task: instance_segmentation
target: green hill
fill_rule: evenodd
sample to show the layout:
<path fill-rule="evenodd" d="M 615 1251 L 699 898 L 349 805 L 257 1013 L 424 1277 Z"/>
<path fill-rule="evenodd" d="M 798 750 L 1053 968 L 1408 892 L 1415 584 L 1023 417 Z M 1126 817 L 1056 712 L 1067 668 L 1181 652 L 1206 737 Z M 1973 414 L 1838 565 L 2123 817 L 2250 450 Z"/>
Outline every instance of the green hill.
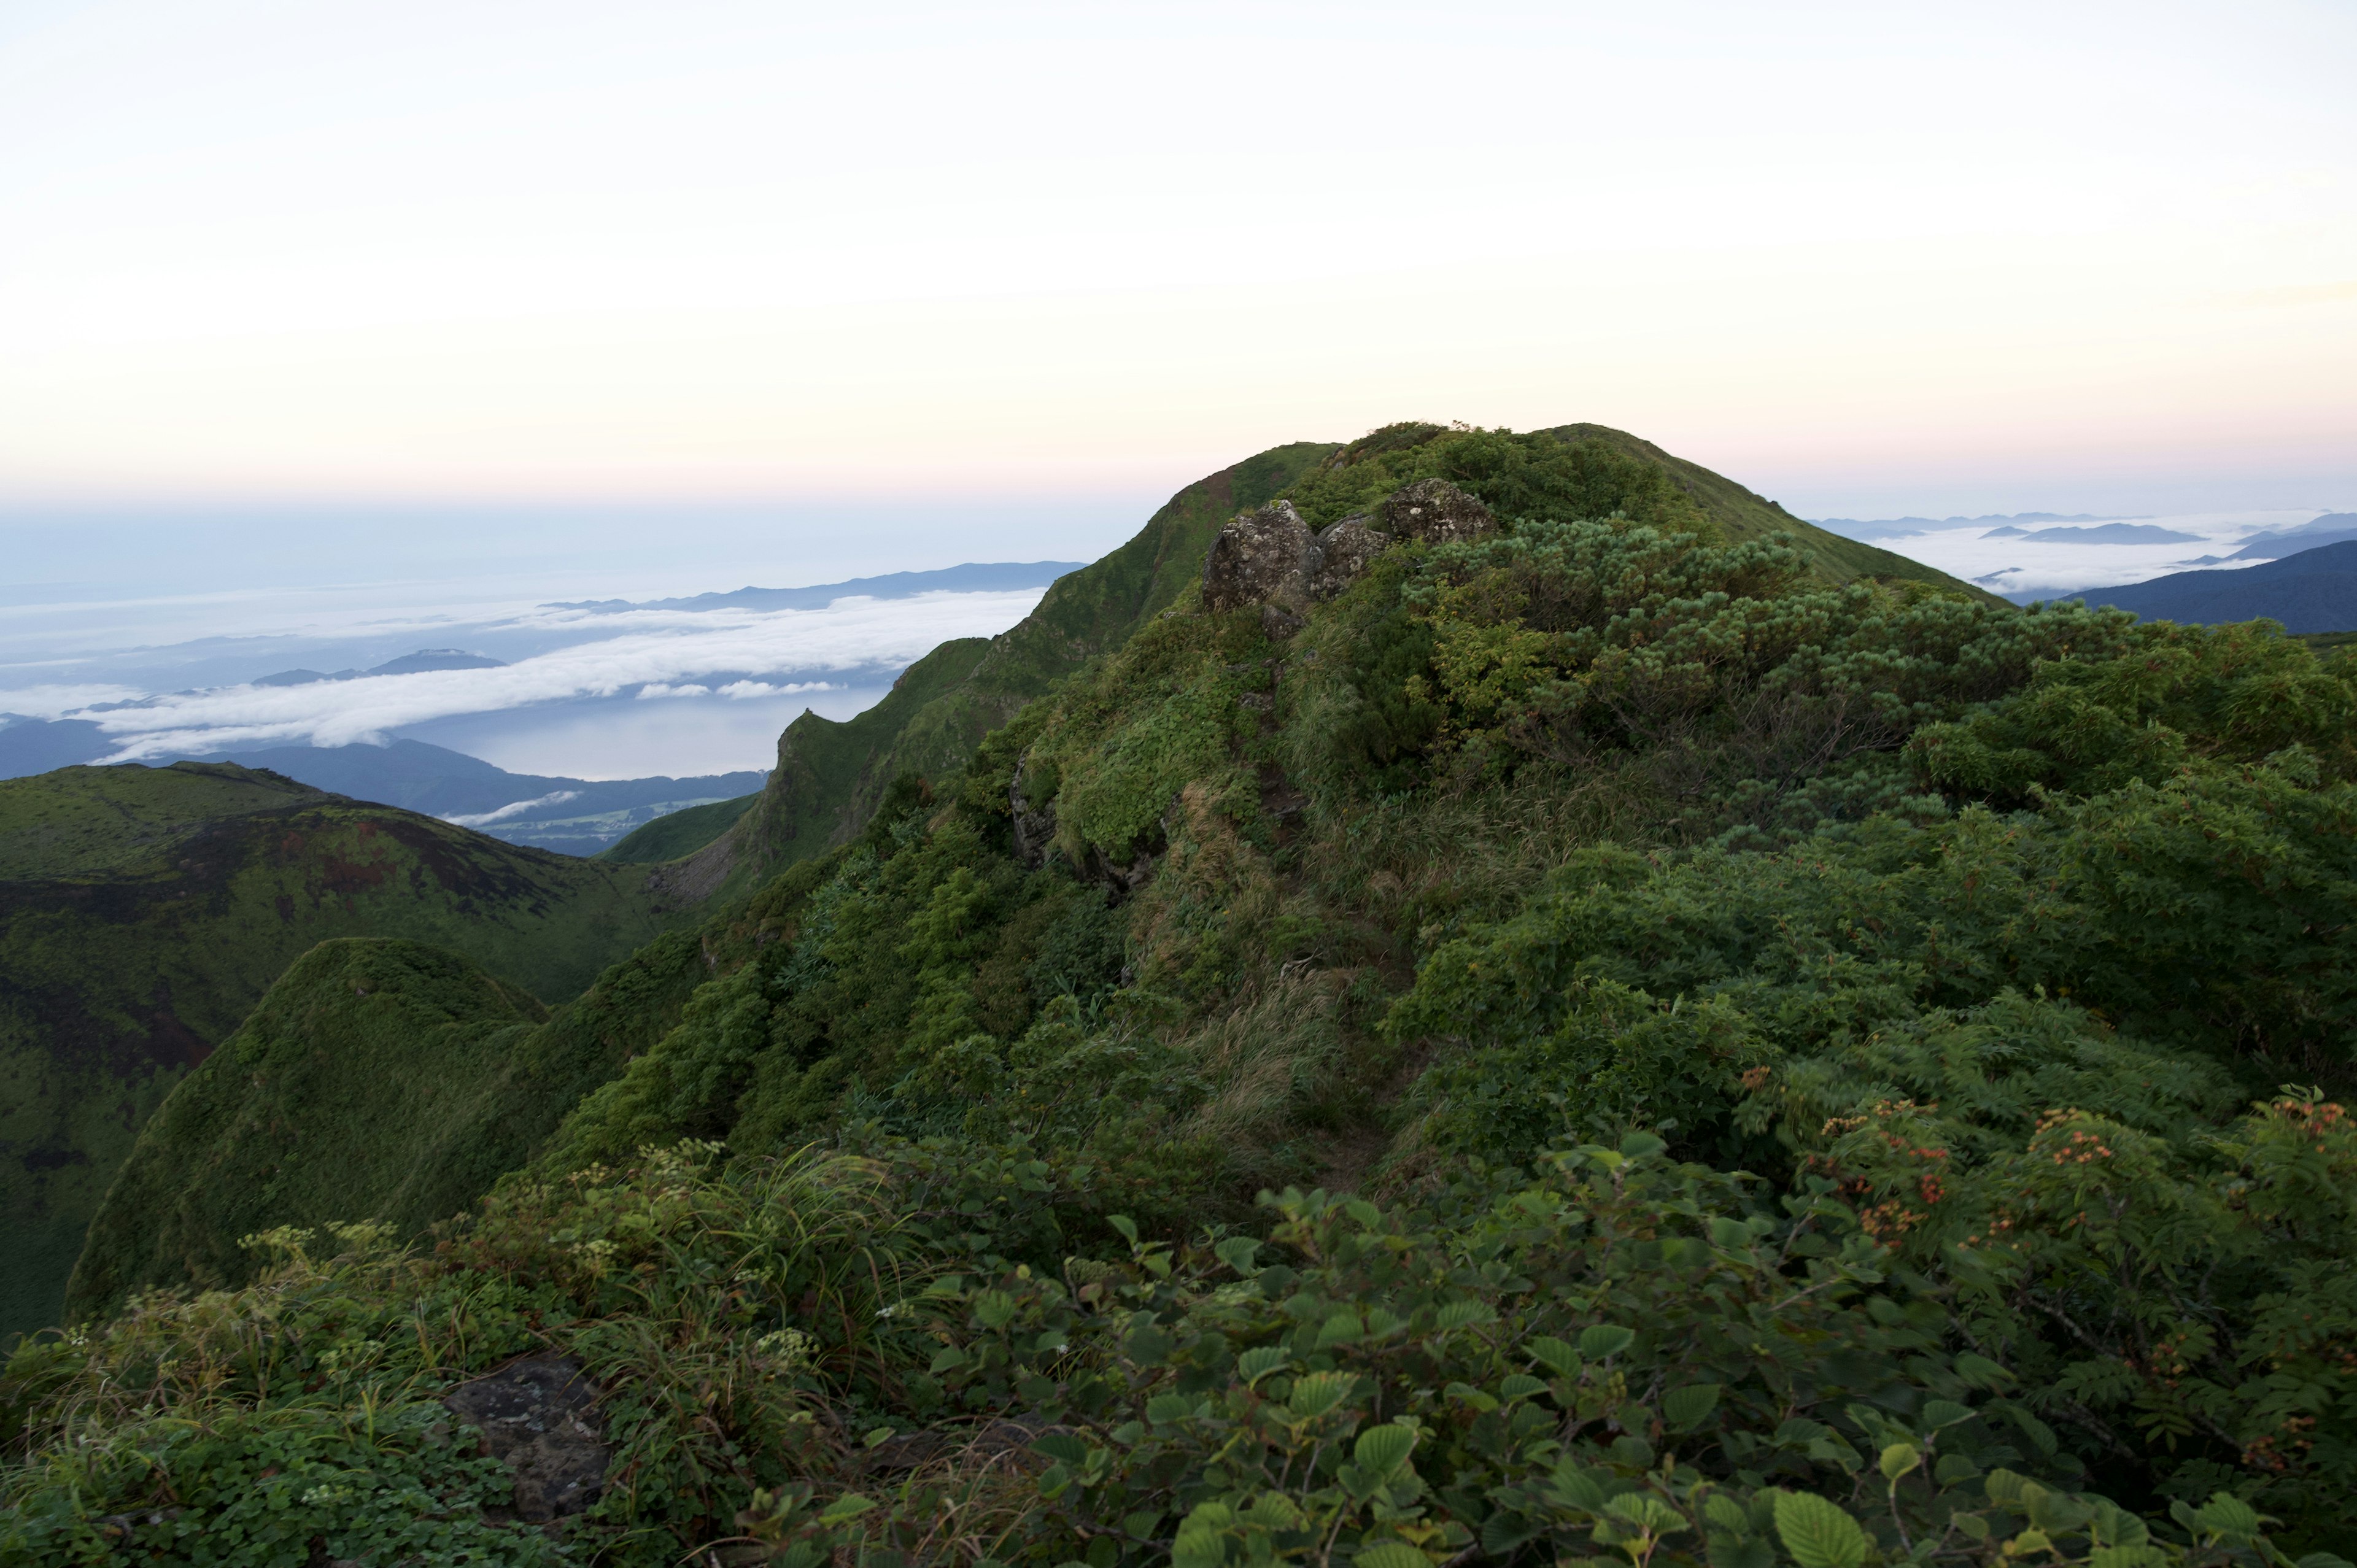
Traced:
<path fill-rule="evenodd" d="M 311 954 L 145 1128 L 75 1283 L 83 1330 L 26 1346 L 0 1374 L 0 1561 L 205 1560 L 242 1532 L 303 1557 L 557 1562 L 552 1537 L 511 1520 L 511 1478 L 441 1402 L 457 1384 L 535 1351 L 578 1361 L 612 1455 L 600 1497 L 563 1531 L 569 1561 L 1153 1565 L 1639 1563 L 1660 1568 L 1998 1567 L 2345 1568 L 2357 1472 L 2357 1118 L 2348 1111 L 2357 997 L 2357 667 L 2264 625 L 2191 628 L 2076 606 L 2029 610 L 1849 555 L 1617 443 L 1408 427 L 1295 466 L 1280 488 L 1318 521 L 1412 492 L 1452 536 L 1392 538 L 1325 597 L 1211 609 L 1190 578 L 939 772 L 876 784 L 873 811 L 789 840 L 756 892 L 716 900 L 537 1022 L 487 966 L 382 940 Z M 970 649 L 903 682 L 903 709 L 829 765 L 857 784 L 935 704 L 969 699 Z M 421 1246 L 408 1231 L 473 1191 L 481 1200 Z M 226 1230 L 285 1221 L 242 1255 Z"/>
<path fill-rule="evenodd" d="M 759 798 L 759 792 L 673 811 L 642 825 L 598 853 L 594 858 L 628 864 L 656 864 L 682 858 L 705 847 L 731 827 Z"/>
<path fill-rule="evenodd" d="M 230 1034 L 291 961 L 324 939 L 396 934 L 467 952 L 506 983 L 548 1000 L 566 997 L 662 928 L 640 868 L 599 865 L 511 845 L 425 817 L 329 795 L 265 771 L 187 762 L 167 768 L 78 768 L 0 782 L 0 1248 L 11 1261 L 0 1288 L 0 1335 L 53 1323 L 88 1221 L 146 1118 L 182 1078 Z"/>
<path fill-rule="evenodd" d="M 1334 521 L 1415 478 L 1446 477 L 1511 514 L 1529 486 L 1519 474 L 1531 461 L 1570 453 L 1596 467 L 1595 499 L 1612 501 L 1619 473 L 1647 472 L 1697 519 L 1734 541 L 1791 535 L 1813 572 L 1830 581 L 1923 582 L 1986 600 L 1991 596 L 1910 559 L 1818 530 L 1738 485 L 1621 431 L 1578 424 L 1519 437 L 1427 424 L 1392 425 L 1353 444 L 1297 443 L 1274 448 L 1192 484 L 1168 501 L 1132 540 L 1099 562 L 1058 580 L 1031 616 L 1000 637 L 947 642 L 907 671 L 883 703 L 847 722 L 805 714 L 784 731 L 770 783 L 730 831 L 663 875 L 677 897 L 694 898 L 751 886 L 764 875 L 845 843 L 872 811 L 890 780 L 906 770 L 936 777 L 961 767 L 983 737 L 1060 679 L 1115 650 L 1198 580 L 1212 539 L 1229 517 L 1284 495 L 1299 498 L 1313 526 Z M 1521 464 L 1496 460 L 1501 446 Z M 1590 499 L 1554 495 L 1551 505 Z"/>

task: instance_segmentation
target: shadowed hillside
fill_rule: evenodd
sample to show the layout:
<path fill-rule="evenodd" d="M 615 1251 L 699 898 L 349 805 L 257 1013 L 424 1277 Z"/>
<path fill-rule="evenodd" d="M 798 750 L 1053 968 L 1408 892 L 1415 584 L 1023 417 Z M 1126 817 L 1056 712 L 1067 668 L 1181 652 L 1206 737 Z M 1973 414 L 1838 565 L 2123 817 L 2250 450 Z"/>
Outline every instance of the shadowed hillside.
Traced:
<path fill-rule="evenodd" d="M 0 1292 L 0 1334 L 53 1322 L 88 1220 L 149 1112 L 230 1032 L 293 960 L 325 938 L 398 934 L 466 951 L 507 983 L 548 1000 L 566 997 L 662 929 L 639 868 L 592 864 L 509 844 L 419 815 L 326 794 L 274 774 L 231 766 L 184 763 L 167 768 L 78 768 L 0 783 L 0 1080 L 11 1086 L 0 1111 L 0 1251 L 10 1260 Z"/>

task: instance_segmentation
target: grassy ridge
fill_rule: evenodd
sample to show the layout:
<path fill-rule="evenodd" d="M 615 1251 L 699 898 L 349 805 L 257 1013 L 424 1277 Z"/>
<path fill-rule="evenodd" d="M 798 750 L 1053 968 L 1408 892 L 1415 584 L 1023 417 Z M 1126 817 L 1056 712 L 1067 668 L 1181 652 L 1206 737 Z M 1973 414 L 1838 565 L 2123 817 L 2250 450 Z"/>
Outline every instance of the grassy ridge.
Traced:
<path fill-rule="evenodd" d="M 640 867 L 599 865 L 512 845 L 395 809 L 361 804 L 231 764 L 75 768 L 0 783 L 0 1243 L 13 1264 L 0 1278 L 0 1334 L 52 1324 L 89 1219 L 147 1116 L 237 1024 L 292 961 L 323 939 L 394 934 L 466 952 L 504 983 L 546 999 L 565 998 L 662 929 Z"/>
<path fill-rule="evenodd" d="M 1070 672 L 1121 646 L 1146 619 L 1166 608 L 1198 577 L 1212 540 L 1230 516 L 1269 500 L 1337 448 L 1333 444 L 1297 443 L 1271 449 L 1190 485 L 1168 501 L 1133 539 L 1090 566 L 1058 580 L 1029 616 L 1000 637 L 947 642 L 910 668 L 882 703 L 852 720 L 837 722 L 806 713 L 784 732 L 770 784 L 728 835 L 668 876 L 683 892 L 698 896 L 745 889 L 780 866 L 811 857 L 847 841 L 871 813 L 893 778 L 909 770 L 938 777 L 963 765 L 981 738 Z"/>
<path fill-rule="evenodd" d="M 759 797 L 757 793 L 673 811 L 647 822 L 599 852 L 591 858 L 628 864 L 656 864 L 679 859 L 696 852 L 726 832 Z"/>

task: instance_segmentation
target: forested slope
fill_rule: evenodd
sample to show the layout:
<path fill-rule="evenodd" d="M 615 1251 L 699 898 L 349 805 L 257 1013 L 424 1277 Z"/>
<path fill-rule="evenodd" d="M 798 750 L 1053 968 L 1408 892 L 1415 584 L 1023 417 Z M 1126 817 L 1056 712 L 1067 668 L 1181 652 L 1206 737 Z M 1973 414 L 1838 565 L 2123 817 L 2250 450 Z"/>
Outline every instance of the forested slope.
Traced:
<path fill-rule="evenodd" d="M 506 983 L 545 999 L 564 998 L 662 929 L 640 867 L 601 865 L 515 846 L 413 813 L 331 796 L 274 774 L 221 764 L 75 768 L 0 782 L 0 1336 L 53 1324 L 87 1223 L 148 1114 L 237 1025 L 291 961 L 325 938 L 393 933 L 468 952 Z"/>
<path fill-rule="evenodd" d="M 1412 428 L 1303 469 L 1284 488 L 1312 523 L 1361 515 L 1411 480 L 1464 485 L 1452 538 L 1392 534 L 1347 583 L 1286 614 L 1209 609 L 1192 586 L 984 737 L 962 769 L 894 778 L 858 832 L 656 944 L 553 1018 L 610 1067 L 431 1249 L 330 1212 L 334 1144 L 275 1157 L 266 1179 L 307 1191 L 227 1294 L 150 1296 L 88 1334 L 28 1347 L 5 1373 L 15 1550 L 96 1550 L 117 1518 L 167 1562 L 231 1527 L 337 1557 L 397 1556 L 438 1531 L 490 1562 L 553 1562 L 552 1539 L 503 1518 L 503 1481 L 436 1401 L 455 1382 L 531 1348 L 575 1357 L 597 1386 L 611 1465 L 566 1546 L 615 1563 L 1308 1563 L 1386 1568 L 1595 1561 L 1754 1568 L 2056 1562 L 2102 1568 L 2340 1563 L 2357 1474 L 2357 1130 L 2343 1105 L 2357 1022 L 2357 671 L 2268 627 L 2180 628 L 2074 607 L 2023 611 L 1942 583 L 1829 570 L 1804 536 L 1747 535 L 1639 452 Z M 259 1193 L 224 1143 L 157 1125 L 142 1161 Z M 283 1036 L 333 1052 L 371 1016 L 317 977 L 318 1034 Z M 315 1111 L 252 1099 L 213 1063 L 215 1104 L 305 1127 Z M 126 1256 L 158 1230 L 125 1208 Z"/>

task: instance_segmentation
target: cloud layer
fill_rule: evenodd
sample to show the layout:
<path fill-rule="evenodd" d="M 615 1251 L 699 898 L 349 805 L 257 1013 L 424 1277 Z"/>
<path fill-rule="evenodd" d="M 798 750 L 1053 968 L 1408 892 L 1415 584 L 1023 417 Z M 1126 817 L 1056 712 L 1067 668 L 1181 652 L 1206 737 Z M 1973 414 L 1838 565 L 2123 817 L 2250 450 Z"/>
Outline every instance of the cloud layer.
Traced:
<path fill-rule="evenodd" d="M 93 720 L 120 745 L 115 761 L 268 744 L 341 745 L 381 741 L 404 727 L 452 717 L 617 697 L 759 699 L 837 688 L 828 675 L 856 675 L 875 685 L 945 639 L 997 634 L 1021 618 L 1040 599 L 1042 589 L 928 596 L 891 600 L 844 599 L 823 609 L 686 615 L 660 611 L 597 618 L 597 637 L 490 669 L 434 671 L 284 687 L 242 684 L 156 696 L 133 706 L 76 711 L 51 701 L 44 706 Z M 533 617 L 556 629 L 566 617 Z"/>

